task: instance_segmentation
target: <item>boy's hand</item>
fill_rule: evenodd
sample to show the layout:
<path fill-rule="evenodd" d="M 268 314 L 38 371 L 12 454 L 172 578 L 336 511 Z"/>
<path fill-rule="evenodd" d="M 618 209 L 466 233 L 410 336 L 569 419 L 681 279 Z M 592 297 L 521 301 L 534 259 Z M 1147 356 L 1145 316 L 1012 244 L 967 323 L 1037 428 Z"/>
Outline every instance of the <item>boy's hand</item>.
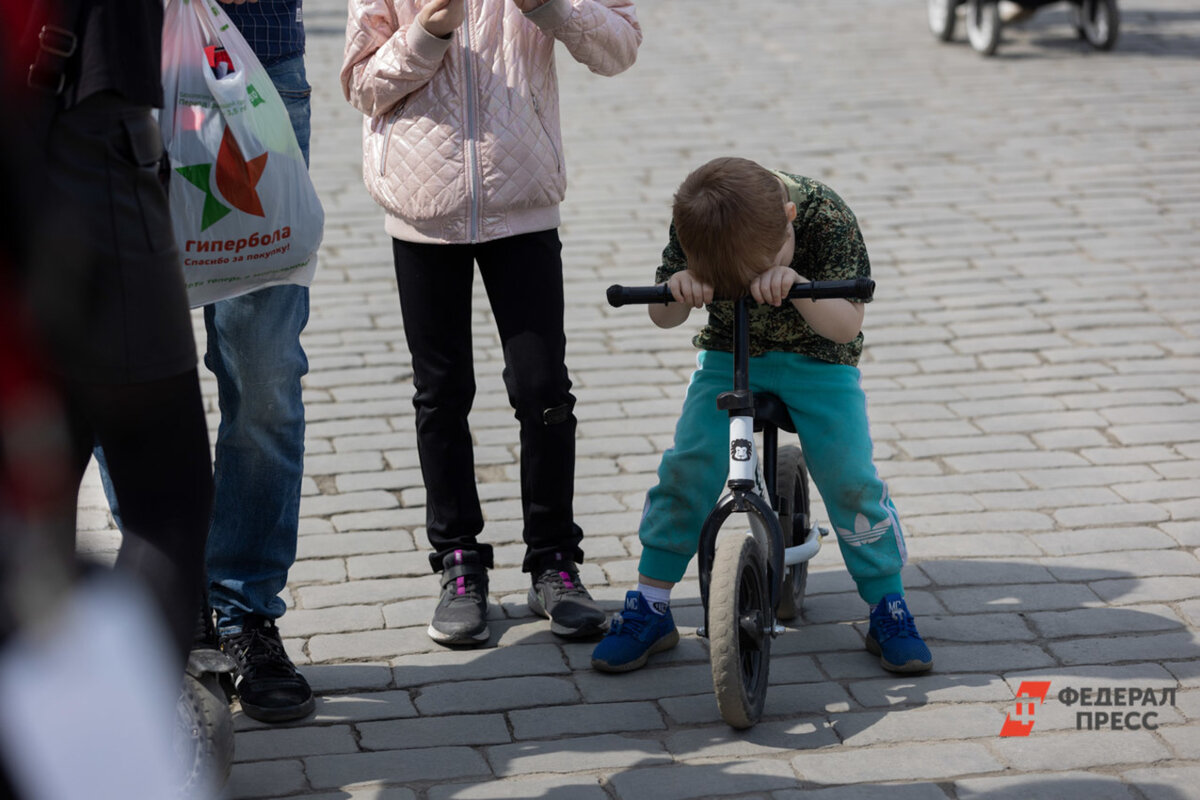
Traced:
<path fill-rule="evenodd" d="M 750 293 L 757 302 L 779 307 L 794 284 L 807 281 L 791 268 L 786 266 L 776 266 L 758 275 L 750 284 Z"/>
<path fill-rule="evenodd" d="M 713 291 L 712 287 L 698 280 L 690 271 L 686 269 L 671 275 L 666 283 L 670 290 L 675 301 L 681 304 L 699 309 L 713 300 Z"/>
<path fill-rule="evenodd" d="M 528 13 L 534 10 L 549 0 L 513 0 L 514 4 L 524 13 Z"/>
<path fill-rule="evenodd" d="M 429 34 L 441 38 L 448 38 L 463 22 L 465 18 L 465 0 L 430 0 L 421 9 L 416 20 Z"/>

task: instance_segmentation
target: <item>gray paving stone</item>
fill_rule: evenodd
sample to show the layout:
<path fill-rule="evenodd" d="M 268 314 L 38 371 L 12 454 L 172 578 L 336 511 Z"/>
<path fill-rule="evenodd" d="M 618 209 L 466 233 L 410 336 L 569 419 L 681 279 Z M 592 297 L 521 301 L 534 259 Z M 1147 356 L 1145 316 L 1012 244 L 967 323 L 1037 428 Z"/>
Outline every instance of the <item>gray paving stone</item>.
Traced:
<path fill-rule="evenodd" d="M 870 750 L 870 759 L 857 751 L 834 751 L 802 754 L 792 759 L 791 764 L 803 780 L 821 784 L 839 784 L 849 782 L 875 782 L 889 780 L 937 779 L 999 771 L 1004 769 L 1003 764 L 995 759 L 982 744 L 941 742 L 900 745 Z"/>
<path fill-rule="evenodd" d="M 654 797 L 663 800 L 684 800 L 688 798 L 715 797 L 738 795 L 792 786 L 796 783 L 796 776 L 786 762 L 760 759 L 740 759 L 726 764 L 706 764 L 665 767 L 651 767 L 626 771 L 614 776 L 610 781 L 620 800 Z"/>
<path fill-rule="evenodd" d="M 233 800 L 279 796 L 283 794 L 294 794 L 309 788 L 302 762 L 298 760 L 274 760 L 276 761 L 236 764 L 232 766 L 229 780 L 224 789 L 225 794 Z"/>
<path fill-rule="evenodd" d="M 1153 762 L 1170 756 L 1170 751 L 1151 733 L 1144 731 L 1096 731 L 1049 732 L 1043 735 L 998 738 L 991 746 L 998 755 L 1021 772 L 1032 772 L 1084 768 Z"/>
<path fill-rule="evenodd" d="M 1053 639 L 1073 636 L 1100 635 L 1114 635 L 1176 629 L 1184 626 L 1184 622 L 1166 605 L 1139 605 L 1120 608 L 1095 608 L 1050 612 L 1041 612 L 1028 615 L 1028 620 L 1042 636 Z"/>
<path fill-rule="evenodd" d="M 522 777 L 488 781 L 484 783 L 466 784 L 441 784 L 431 787 L 428 796 L 431 800 L 524 800 L 529 797 L 544 800 L 606 800 L 609 796 L 601 786 L 599 777 L 587 775 L 559 775 L 552 778 L 540 777 L 526 778 Z"/>
<path fill-rule="evenodd" d="M 491 775 L 490 771 L 483 759 L 474 749 L 466 747 L 438 747 L 434 748 L 406 748 L 401 750 L 309 757 L 304 760 L 304 770 L 314 788 L 323 789 L 363 783 L 370 781 L 406 784 L 427 781 L 441 781 Z"/>
<path fill-rule="evenodd" d="M 579 696 L 575 687 L 570 681 L 555 677 L 531 676 L 530 677 L 467 681 L 432 685 L 421 690 L 414 702 L 422 714 L 445 714 L 494 711 L 548 705 L 559 705 L 578 701 Z"/>
<path fill-rule="evenodd" d="M 1098 800 L 1130 800 L 1135 797 L 1130 788 L 1117 777 L 1085 772 L 1046 772 L 1002 777 L 971 778 L 955 781 L 954 786 L 959 800 L 1022 800 L 1035 794 L 1058 797 L 1086 797 Z"/>
<path fill-rule="evenodd" d="M 472 746 L 506 743 L 512 740 L 502 714 L 455 714 L 448 716 L 442 716 L 360 723 L 357 727 L 359 734 L 358 742 L 363 750 L 395 750 L 418 745 L 422 747 L 438 747 L 455 745 Z"/>
<path fill-rule="evenodd" d="M 567 735 L 614 733 L 654 730 L 660 730 L 666 727 L 661 712 L 650 702 L 632 702 L 563 706 L 511 711 L 508 716 L 514 739 L 536 739 L 555 738 Z"/>
<path fill-rule="evenodd" d="M 503 777 L 541 773 L 568 773 L 623 768 L 632 763 L 646 765 L 671 762 L 659 741 L 607 734 L 596 736 L 565 739 L 552 742 L 525 742 L 486 748 L 486 755 L 496 775 Z"/>
<path fill-rule="evenodd" d="M 236 759 L 240 762 L 285 758 L 295 758 L 309 755 L 358 752 L 359 748 L 350 726 L 341 725 L 327 726 L 315 727 L 243 731 L 237 737 Z"/>

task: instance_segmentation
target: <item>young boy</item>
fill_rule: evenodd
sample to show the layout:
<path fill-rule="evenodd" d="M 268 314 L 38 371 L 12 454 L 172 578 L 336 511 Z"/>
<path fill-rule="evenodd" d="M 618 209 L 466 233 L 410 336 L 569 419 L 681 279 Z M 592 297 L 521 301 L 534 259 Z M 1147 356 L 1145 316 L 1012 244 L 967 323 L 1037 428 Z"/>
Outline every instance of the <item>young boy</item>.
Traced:
<path fill-rule="evenodd" d="M 759 304 L 750 311 L 751 390 L 775 393 L 788 405 L 813 479 L 825 501 L 846 565 L 871 613 L 866 646 L 891 672 L 929 671 L 933 659 L 905 605 L 900 572 L 907 554 L 895 509 L 874 466 L 865 403 L 857 365 L 862 349 L 863 304 L 842 299 L 784 301 L 793 283 L 870 276 L 869 261 L 856 218 L 838 195 L 816 180 L 768 170 L 747 159 L 720 158 L 703 165 L 687 177 L 675 195 L 670 238 L 655 280 L 668 284 L 676 303 L 648 306 L 652 322 L 665 329 L 683 323 L 693 308 L 708 307 L 710 320 L 693 341 L 701 349 L 676 430 L 674 446 L 664 453 L 658 472 L 659 483 L 648 492 L 639 535 L 643 545 L 637 589 L 627 594 L 624 608 L 593 652 L 592 666 L 606 672 L 626 672 L 643 666 L 651 654 L 672 648 L 679 639 L 669 608 L 669 589 L 682 578 L 696 549 L 703 520 L 724 487 L 727 463 L 727 413 L 717 409 L 716 396 L 732 387 L 733 304 L 712 299 L 737 297 L 748 291 Z"/>

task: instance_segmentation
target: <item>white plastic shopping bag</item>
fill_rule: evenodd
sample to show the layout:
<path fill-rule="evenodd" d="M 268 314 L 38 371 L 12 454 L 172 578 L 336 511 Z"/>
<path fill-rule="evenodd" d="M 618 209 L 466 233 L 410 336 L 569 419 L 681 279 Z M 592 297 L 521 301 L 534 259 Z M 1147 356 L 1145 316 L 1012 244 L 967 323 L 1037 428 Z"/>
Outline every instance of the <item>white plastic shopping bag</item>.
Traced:
<path fill-rule="evenodd" d="M 174 232 L 181 255 L 190 304 L 194 307 L 279 284 L 311 284 L 323 231 L 324 213 L 312 184 L 285 107 L 266 72 L 216 0 L 169 0 L 165 13 L 163 37 L 164 108 L 159 121 L 171 168 L 170 201 Z"/>

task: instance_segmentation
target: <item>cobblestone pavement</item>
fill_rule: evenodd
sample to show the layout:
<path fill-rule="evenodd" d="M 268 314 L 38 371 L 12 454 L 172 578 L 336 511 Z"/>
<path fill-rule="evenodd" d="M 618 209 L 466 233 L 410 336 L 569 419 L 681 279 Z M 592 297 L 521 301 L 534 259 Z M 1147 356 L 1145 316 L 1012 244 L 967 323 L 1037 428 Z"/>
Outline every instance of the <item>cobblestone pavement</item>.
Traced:
<path fill-rule="evenodd" d="M 1192 0 L 1122 0 L 1122 34 L 1115 52 L 1099 54 L 1077 39 L 1061 4 L 1007 30 L 996 58 L 930 37 L 920 0 L 639 1 L 645 39 L 637 66 L 617 79 L 596 78 L 559 51 L 571 191 L 563 210 L 570 359 L 579 402 L 577 518 L 587 533 L 584 581 L 613 610 L 635 576 L 639 509 L 671 430 L 694 357 L 687 332 L 655 330 L 639 309 L 608 309 L 604 287 L 652 281 L 675 187 L 690 167 L 719 154 L 739 154 L 828 181 L 860 215 L 879 288 L 867 315 L 864 372 L 880 470 L 888 480 L 910 538 L 909 601 L 936 655 L 936 671 L 924 677 L 891 677 L 863 650 L 864 612 L 834 546 L 817 556 L 802 620 L 775 641 L 765 720 L 741 734 L 719 722 L 693 578 L 677 591 L 682 644 L 638 673 L 611 677 L 589 669 L 590 644 L 562 643 L 524 605 L 515 427 L 500 378 L 501 356 L 482 290 L 474 298 L 480 392 L 472 420 L 488 541 L 497 544 L 492 640 L 479 651 L 442 650 L 424 634 L 438 588 L 425 559 L 423 492 L 413 443 L 410 372 L 381 214 L 360 184 L 359 116 L 339 95 L 345 3 L 308 0 L 309 72 L 315 88 L 312 171 L 329 217 L 306 337 L 308 438 L 301 541 L 281 624 L 290 651 L 321 694 L 314 718 L 273 729 L 238 715 L 237 756 L 228 797 L 381 800 L 472 798 L 702 798 L 945 800 L 949 798 L 1195 798 L 1200 780 L 1200 335 L 1200 11 Z M 84 548 L 108 554 L 117 542 L 92 473 L 81 501 Z M 1051 682 L 1029 737 L 998 736 L 1021 682 Z M 1078 730 L 1080 710 L 1100 725 Z"/>

